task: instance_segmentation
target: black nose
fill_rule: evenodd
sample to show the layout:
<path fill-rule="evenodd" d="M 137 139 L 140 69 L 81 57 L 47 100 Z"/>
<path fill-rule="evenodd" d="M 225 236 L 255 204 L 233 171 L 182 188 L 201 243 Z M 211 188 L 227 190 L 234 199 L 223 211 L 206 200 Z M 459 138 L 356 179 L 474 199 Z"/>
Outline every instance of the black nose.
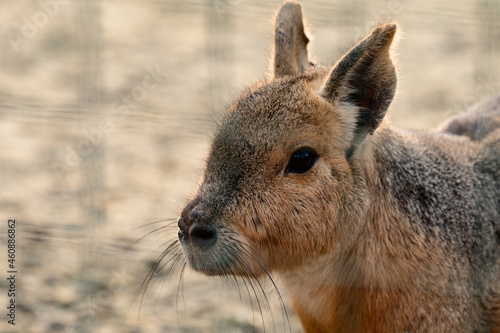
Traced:
<path fill-rule="evenodd" d="M 195 224 L 190 230 L 189 235 L 193 245 L 204 248 L 211 247 L 216 243 L 217 239 L 217 232 L 215 228 L 211 226 Z"/>

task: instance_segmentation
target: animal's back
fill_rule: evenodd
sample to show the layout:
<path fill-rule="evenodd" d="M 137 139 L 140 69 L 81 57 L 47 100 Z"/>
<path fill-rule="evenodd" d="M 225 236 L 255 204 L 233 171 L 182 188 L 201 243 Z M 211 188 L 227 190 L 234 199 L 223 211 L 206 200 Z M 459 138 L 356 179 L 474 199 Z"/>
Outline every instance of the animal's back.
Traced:
<path fill-rule="evenodd" d="M 467 136 L 471 141 L 479 142 L 493 140 L 498 143 L 500 139 L 500 94 L 498 94 L 485 99 L 474 106 L 472 109 L 450 118 L 444 124 L 440 126 L 440 131 L 457 135 Z"/>
<path fill-rule="evenodd" d="M 483 320 L 488 322 L 493 332 L 500 332 L 500 93 L 480 101 L 469 110 L 445 121 L 434 134 L 438 137 L 443 136 L 450 141 L 454 151 L 454 156 L 458 156 L 458 163 L 466 167 L 466 181 L 471 183 L 469 199 L 461 202 L 462 194 L 447 191 L 451 196 L 441 200 L 457 200 L 457 204 L 463 208 L 455 210 L 462 215 L 461 222 L 466 228 L 460 232 L 457 241 L 468 250 L 459 252 L 470 265 L 471 270 L 468 274 L 472 277 L 469 283 L 483 295 L 479 301 L 481 308 L 485 310 Z"/>
<path fill-rule="evenodd" d="M 470 139 L 470 145 L 473 145 L 476 150 L 473 173 L 485 180 L 482 186 L 482 195 L 491 198 L 496 198 L 496 210 L 497 216 L 500 216 L 500 94 L 497 94 L 483 100 L 478 103 L 469 110 L 451 118 L 444 122 L 439 128 L 440 132 L 464 137 L 468 139 L 464 143 L 465 146 Z M 500 245 L 500 217 L 496 222 L 497 238 Z M 489 207 L 490 211 L 495 209 Z"/>

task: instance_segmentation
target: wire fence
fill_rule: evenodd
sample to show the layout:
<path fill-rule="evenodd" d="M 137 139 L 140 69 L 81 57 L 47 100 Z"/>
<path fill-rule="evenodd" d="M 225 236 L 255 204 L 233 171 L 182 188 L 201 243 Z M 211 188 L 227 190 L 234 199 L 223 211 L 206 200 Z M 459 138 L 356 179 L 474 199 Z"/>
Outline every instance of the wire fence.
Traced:
<path fill-rule="evenodd" d="M 19 332 L 104 332 L 259 331 L 250 303 L 241 302 L 236 297 L 214 301 L 224 288 L 197 276 L 186 276 L 186 310 L 179 311 L 174 300 L 178 289 L 158 286 L 157 293 L 144 303 L 139 317 L 135 297 L 142 278 L 146 275 L 151 254 L 170 234 L 129 250 L 127 245 L 148 232 L 135 229 L 157 219 L 174 218 L 197 182 L 210 137 L 221 114 L 243 88 L 264 77 L 268 69 L 272 37 L 272 16 L 282 1 L 214 0 L 169 1 L 165 0 L 27 0 L 0 3 L 0 31 L 2 51 L 0 55 L 0 181 L 3 185 L 0 201 L 3 218 L 16 217 L 21 221 L 20 231 L 23 293 L 20 299 Z M 391 108 L 394 122 L 405 127 L 427 128 L 500 89 L 500 1 L 486 0 L 432 1 L 398 0 L 376 1 L 306 1 L 302 2 L 313 38 L 311 47 L 314 58 L 331 64 L 377 23 L 396 18 L 404 32 L 397 51 L 400 71 L 400 91 Z M 291 314 L 293 330 L 300 331 L 300 327 Z M 197 321 L 190 320 L 190 313 L 197 313 Z"/>

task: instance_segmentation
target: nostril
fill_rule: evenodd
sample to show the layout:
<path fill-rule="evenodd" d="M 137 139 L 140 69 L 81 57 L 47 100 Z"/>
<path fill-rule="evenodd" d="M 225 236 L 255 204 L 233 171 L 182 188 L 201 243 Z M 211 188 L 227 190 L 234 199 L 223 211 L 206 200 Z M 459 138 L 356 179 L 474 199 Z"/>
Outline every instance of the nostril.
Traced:
<path fill-rule="evenodd" d="M 179 240 L 183 240 L 184 236 L 187 235 L 188 235 L 188 229 L 184 222 L 183 218 L 182 217 L 178 219 L 178 229 L 179 227 L 178 236 Z"/>
<path fill-rule="evenodd" d="M 201 247 L 208 247 L 212 246 L 216 243 L 217 239 L 217 232 L 215 228 L 211 226 L 201 225 L 194 225 L 191 229 L 189 233 L 190 238 L 194 245 Z"/>
<path fill-rule="evenodd" d="M 199 221 L 203 219 L 203 217 L 201 211 L 196 207 L 190 212 L 189 217 L 190 219 L 194 221 Z"/>

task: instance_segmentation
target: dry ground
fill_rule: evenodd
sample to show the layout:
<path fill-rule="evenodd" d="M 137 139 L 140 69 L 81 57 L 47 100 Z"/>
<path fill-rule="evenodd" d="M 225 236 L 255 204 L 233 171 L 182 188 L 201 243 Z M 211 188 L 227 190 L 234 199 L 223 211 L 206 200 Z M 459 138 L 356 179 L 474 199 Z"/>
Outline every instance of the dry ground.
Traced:
<path fill-rule="evenodd" d="M 214 122 L 243 87 L 267 75 L 272 32 L 271 17 L 281 1 L 218 0 L 208 1 L 113 0 L 91 1 L 22 0 L 0 2 L 0 216 L 0 307 L 7 306 L 7 218 L 17 220 L 17 326 L 7 325 L 7 316 L 1 315 L 0 332 L 262 332 L 259 305 L 244 295 L 218 281 L 187 271 L 178 303 L 178 277 L 157 276 L 143 301 L 136 297 L 149 266 L 177 231 L 168 228 L 137 243 L 133 242 L 164 223 L 145 226 L 148 222 L 175 217 L 196 186 Z M 407 128 L 427 129 L 486 95 L 500 89 L 499 48 L 499 1 L 344 1 L 307 1 L 302 2 L 314 37 L 310 48 L 314 59 L 332 63 L 376 23 L 395 18 L 405 31 L 398 46 L 399 90 L 390 112 L 394 123 Z M 269 310 L 263 310 L 268 332 L 285 331 L 278 296 L 269 292 Z M 300 325 L 288 306 L 292 332 L 300 332 Z M 155 71 L 154 82 L 148 76 Z"/>

